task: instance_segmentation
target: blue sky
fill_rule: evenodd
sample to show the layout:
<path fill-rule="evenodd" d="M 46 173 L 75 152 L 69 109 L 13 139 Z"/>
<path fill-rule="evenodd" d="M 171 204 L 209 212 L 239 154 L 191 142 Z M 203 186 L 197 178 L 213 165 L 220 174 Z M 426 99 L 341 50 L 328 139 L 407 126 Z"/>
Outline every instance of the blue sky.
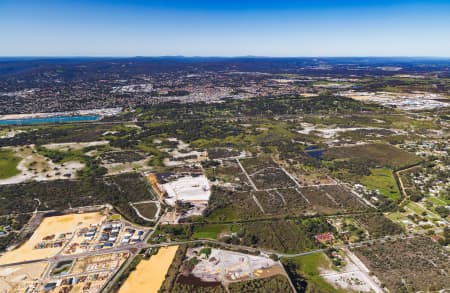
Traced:
<path fill-rule="evenodd" d="M 241 56 L 246 55 L 269 56 L 425 56 L 450 57 L 450 0 L 406 1 L 385 0 L 333 1 L 318 0 L 304 1 L 267 1 L 241 0 L 179 1 L 167 0 L 155 1 L 131 0 L 127 1 L 109 0 L 33 0 L 0 0 L 0 56 L 153 56 L 174 55 L 197 56 Z"/>

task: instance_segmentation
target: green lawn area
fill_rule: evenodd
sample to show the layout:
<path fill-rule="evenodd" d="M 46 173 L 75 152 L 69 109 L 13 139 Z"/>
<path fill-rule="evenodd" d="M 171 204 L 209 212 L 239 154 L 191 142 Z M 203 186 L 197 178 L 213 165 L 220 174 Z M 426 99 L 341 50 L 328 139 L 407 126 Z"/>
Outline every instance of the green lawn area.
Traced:
<path fill-rule="evenodd" d="M 112 221 L 116 221 L 121 220 L 121 215 L 119 214 L 114 214 L 110 216 L 109 216 L 108 220 Z"/>
<path fill-rule="evenodd" d="M 234 221 L 239 220 L 239 218 L 235 209 L 231 207 L 227 207 L 223 208 L 217 209 L 211 212 L 211 214 L 206 217 L 206 220 L 211 222 L 215 222 L 219 221 L 223 222 L 228 221 Z"/>
<path fill-rule="evenodd" d="M 431 197 L 427 197 L 427 201 L 428 201 L 434 204 L 434 205 L 441 206 L 445 206 L 450 205 L 450 201 L 439 198 L 438 197 L 430 196 Z"/>
<path fill-rule="evenodd" d="M 0 149 L 0 179 L 3 179 L 11 177 L 16 175 L 20 173 L 20 172 L 17 168 L 17 166 L 22 159 L 16 156 L 15 155 L 13 150 L 9 149 Z"/>
<path fill-rule="evenodd" d="M 416 214 L 420 215 L 423 213 L 421 212 L 425 212 L 427 211 L 415 203 L 414 202 L 410 202 L 405 206 L 414 212 Z"/>
<path fill-rule="evenodd" d="M 421 216 L 424 211 L 427 215 L 427 219 L 428 218 L 431 220 L 439 220 L 440 218 L 440 217 L 433 213 L 418 205 L 418 204 L 414 202 L 410 202 L 406 205 L 406 209 L 407 208 L 414 212 L 416 214 Z"/>
<path fill-rule="evenodd" d="M 393 200 L 399 200 L 401 196 L 399 188 L 393 174 L 393 170 L 386 168 L 377 168 L 375 169 L 371 169 L 371 175 L 365 176 L 361 179 L 361 183 L 369 189 L 373 190 L 377 189 L 385 196 Z"/>
<path fill-rule="evenodd" d="M 308 284 L 306 292 L 313 292 L 332 293 L 337 292 L 339 293 L 344 291 L 335 288 L 321 277 L 319 273 L 319 268 L 330 268 L 331 264 L 329 260 L 324 253 L 315 253 L 307 255 L 283 260 L 283 264 L 286 261 L 293 261 L 297 266 L 297 274 L 305 278 Z"/>
<path fill-rule="evenodd" d="M 386 217 L 392 221 L 400 225 L 404 226 L 403 222 L 401 221 L 409 214 L 407 213 L 396 212 L 392 212 L 387 214 L 386 213 Z"/>
<path fill-rule="evenodd" d="M 194 229 L 194 234 L 193 232 L 192 238 L 197 239 L 202 239 L 206 238 L 211 239 L 217 239 L 220 234 L 224 232 L 237 232 L 238 228 L 238 226 L 229 224 L 204 224 L 206 225 L 199 226 L 195 226 Z"/>

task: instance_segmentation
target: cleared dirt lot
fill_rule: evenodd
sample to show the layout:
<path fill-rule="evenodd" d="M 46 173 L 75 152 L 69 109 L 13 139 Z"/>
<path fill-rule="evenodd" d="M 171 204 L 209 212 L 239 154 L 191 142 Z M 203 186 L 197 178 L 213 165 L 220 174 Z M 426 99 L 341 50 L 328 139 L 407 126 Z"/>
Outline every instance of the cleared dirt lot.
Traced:
<path fill-rule="evenodd" d="M 27 288 L 35 288 L 39 283 L 41 277 L 48 265 L 48 262 L 39 262 L 35 263 L 27 264 L 23 265 L 11 266 L 0 268 L 0 293 L 15 292 L 26 292 Z"/>
<path fill-rule="evenodd" d="M 178 246 L 169 246 L 171 247 L 160 248 L 157 254 L 152 256 L 149 260 L 142 260 L 137 266 L 135 271 L 132 272 L 118 292 L 120 293 L 133 293 L 138 292 L 157 293 L 163 282 L 167 271 L 173 259 L 178 248 Z"/>
<path fill-rule="evenodd" d="M 223 282 L 238 281 L 250 279 L 254 277 L 266 277 L 282 273 L 284 272 L 281 266 L 276 262 L 267 257 L 255 256 L 230 251 L 215 249 L 211 249 L 210 255 L 203 254 L 201 249 L 195 248 L 197 249 L 189 249 L 186 256 L 191 259 L 195 257 L 199 262 L 192 271 L 191 274 L 205 282 Z"/>
<path fill-rule="evenodd" d="M 109 144 L 109 141 L 104 140 L 106 141 L 100 141 L 84 142 L 79 142 L 59 143 L 55 143 L 43 145 L 45 148 L 53 150 L 65 151 L 74 150 L 80 150 L 87 147 L 96 146 L 100 146 Z"/>
<path fill-rule="evenodd" d="M 97 212 L 96 213 L 74 214 L 44 218 L 44 219 L 28 241 L 18 248 L 4 254 L 0 259 L 0 264 L 5 264 L 51 257 L 57 254 L 62 248 L 62 246 L 56 247 L 37 249 L 36 248 L 43 240 L 46 237 L 54 235 L 54 238 L 58 238 L 60 234 L 74 233 L 77 228 L 81 226 L 87 226 L 100 223 L 104 220 L 104 216 Z M 70 239 L 65 238 L 62 242 L 64 243 Z"/>
<path fill-rule="evenodd" d="M 347 290 L 352 290 L 356 292 L 371 292 L 382 293 L 384 292 L 374 279 L 369 275 L 369 271 L 367 268 L 354 254 L 347 250 L 345 250 L 346 255 L 345 260 L 346 265 L 338 271 L 330 269 L 322 269 L 320 275 L 328 282 L 337 288 L 341 288 Z"/>

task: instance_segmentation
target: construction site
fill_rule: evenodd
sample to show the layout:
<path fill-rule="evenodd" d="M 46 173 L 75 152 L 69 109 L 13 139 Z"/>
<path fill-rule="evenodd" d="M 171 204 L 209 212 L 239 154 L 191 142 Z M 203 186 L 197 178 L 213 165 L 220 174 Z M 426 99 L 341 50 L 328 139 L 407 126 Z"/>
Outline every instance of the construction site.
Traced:
<path fill-rule="evenodd" d="M 105 284 L 123 263 L 127 260 L 130 255 L 128 252 L 121 252 L 115 253 L 94 255 L 80 258 L 73 261 L 63 261 L 56 264 L 49 275 L 44 277 L 44 284 L 40 290 L 44 292 L 99 292 Z"/>

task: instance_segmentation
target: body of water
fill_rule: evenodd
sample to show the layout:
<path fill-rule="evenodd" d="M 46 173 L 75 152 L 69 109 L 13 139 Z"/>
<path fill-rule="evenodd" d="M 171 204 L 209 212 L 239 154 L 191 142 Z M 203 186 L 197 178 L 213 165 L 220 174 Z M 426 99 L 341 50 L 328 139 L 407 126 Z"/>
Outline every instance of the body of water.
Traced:
<path fill-rule="evenodd" d="M 39 124 L 62 123 L 79 122 L 90 121 L 94 121 L 98 120 L 102 117 L 98 115 L 87 115 L 85 116 L 64 116 L 44 117 L 30 118 L 16 119 L 12 119 L 0 120 L 0 125 L 22 125 Z"/>
<path fill-rule="evenodd" d="M 310 156 L 320 160 L 324 159 L 323 158 L 323 154 L 324 150 L 312 150 L 305 152 Z"/>
<path fill-rule="evenodd" d="M 323 159 L 323 155 L 324 149 L 319 148 L 318 146 L 312 145 L 310 146 L 305 147 L 305 153 L 312 157 L 313 157 L 320 160 Z"/>

